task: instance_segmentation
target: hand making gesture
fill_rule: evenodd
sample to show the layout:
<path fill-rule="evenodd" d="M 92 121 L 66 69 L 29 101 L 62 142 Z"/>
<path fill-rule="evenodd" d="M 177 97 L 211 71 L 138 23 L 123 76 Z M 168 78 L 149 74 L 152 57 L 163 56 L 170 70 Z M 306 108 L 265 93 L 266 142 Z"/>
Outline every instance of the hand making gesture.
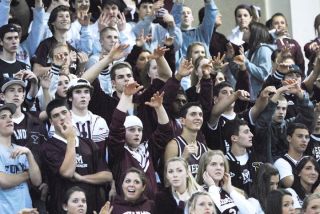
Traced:
<path fill-rule="evenodd" d="M 163 91 L 161 94 L 158 92 L 156 92 L 150 100 L 149 102 L 145 102 L 145 104 L 153 108 L 160 108 L 162 106 L 164 93 Z"/>

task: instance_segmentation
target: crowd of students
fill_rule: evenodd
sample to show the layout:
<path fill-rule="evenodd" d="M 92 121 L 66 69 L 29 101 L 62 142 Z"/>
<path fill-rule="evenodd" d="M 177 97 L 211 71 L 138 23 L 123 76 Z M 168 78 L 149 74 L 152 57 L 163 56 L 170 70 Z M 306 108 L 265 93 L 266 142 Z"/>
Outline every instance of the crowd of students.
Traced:
<path fill-rule="evenodd" d="M 198 1 L 204 6 L 199 12 L 200 25 L 193 27 L 195 12 L 181 0 L 103 0 L 99 2 L 84 0 L 23 1 L 3 0 L 0 4 L 0 91 L 0 212 L 5 214 L 26 213 L 55 213 L 148 214 L 180 213 L 197 214 L 263 214 L 320 213 L 320 14 L 315 18 L 314 25 L 317 37 L 303 47 L 309 63 L 306 69 L 301 45 L 288 33 L 286 17 L 277 12 L 264 25 L 260 19 L 259 7 L 240 4 L 234 10 L 236 26 L 228 37 L 216 31 L 222 24 L 222 16 L 213 0 Z M 28 13 L 32 10 L 33 18 L 27 30 L 15 9 L 19 5 L 25 4 Z"/>

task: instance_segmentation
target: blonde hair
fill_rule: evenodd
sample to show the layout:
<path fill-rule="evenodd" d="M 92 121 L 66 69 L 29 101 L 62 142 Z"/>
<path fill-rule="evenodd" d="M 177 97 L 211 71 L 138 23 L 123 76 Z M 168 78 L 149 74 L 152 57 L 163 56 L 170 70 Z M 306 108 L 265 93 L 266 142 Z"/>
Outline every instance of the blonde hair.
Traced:
<path fill-rule="evenodd" d="M 50 59 L 52 60 L 54 56 L 54 51 L 58 48 L 62 47 L 66 47 L 69 53 L 70 53 L 70 49 L 67 43 L 59 42 L 57 43 L 50 49 L 49 54 Z"/>
<path fill-rule="evenodd" d="M 202 185 L 204 184 L 203 175 L 203 174 L 206 170 L 206 168 L 209 164 L 210 163 L 213 156 L 218 156 L 222 157 L 224 163 L 224 167 L 225 173 L 229 173 L 229 166 L 228 161 L 225 156 L 221 150 L 210 150 L 206 152 L 201 156 L 199 163 L 198 174 L 197 172 L 196 180 L 198 184 Z"/>
<path fill-rule="evenodd" d="M 172 162 L 178 162 L 182 163 L 186 171 L 187 175 L 187 181 L 186 186 L 187 190 L 190 195 L 197 191 L 202 190 L 202 187 L 198 184 L 197 183 L 195 179 L 192 175 L 188 168 L 188 164 L 183 158 L 179 157 L 175 157 L 171 158 L 166 162 L 164 170 L 164 174 L 165 186 L 168 187 L 170 186 L 170 184 L 167 178 L 167 174 L 168 164 Z"/>
<path fill-rule="evenodd" d="M 213 204 L 213 214 L 216 214 L 216 210 L 214 204 L 214 202 L 212 198 L 209 194 L 210 193 L 202 191 L 200 192 L 196 192 L 193 194 L 192 195 L 188 201 L 186 208 L 189 214 L 192 210 L 194 213 L 195 209 L 196 203 L 199 198 L 199 197 L 204 196 L 208 196 L 211 200 Z"/>
<path fill-rule="evenodd" d="M 316 193 L 314 193 L 304 199 L 302 207 L 302 211 L 306 211 L 308 206 L 311 201 L 316 199 L 320 199 L 320 193 L 318 192 Z"/>

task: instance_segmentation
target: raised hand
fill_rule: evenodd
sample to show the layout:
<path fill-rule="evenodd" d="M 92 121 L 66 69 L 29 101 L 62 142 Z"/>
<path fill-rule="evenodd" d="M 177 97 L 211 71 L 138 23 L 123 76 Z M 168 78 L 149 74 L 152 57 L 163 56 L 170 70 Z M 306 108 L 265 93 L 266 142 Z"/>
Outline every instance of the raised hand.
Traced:
<path fill-rule="evenodd" d="M 203 64 L 201 67 L 202 74 L 202 78 L 208 79 L 211 78 L 210 75 L 213 71 L 212 61 L 209 61 L 211 62 L 207 64 Z"/>
<path fill-rule="evenodd" d="M 291 79 L 282 81 L 283 86 L 288 86 L 288 93 L 298 96 L 301 98 L 302 94 L 303 96 L 303 91 L 300 86 L 300 85 L 296 80 Z"/>
<path fill-rule="evenodd" d="M 285 40 L 284 45 L 281 49 L 281 54 L 280 52 L 281 57 L 289 55 L 290 57 L 292 48 L 289 42 L 287 40 L 286 42 Z"/>
<path fill-rule="evenodd" d="M 50 14 L 54 8 L 55 8 L 61 5 L 67 6 L 69 8 L 70 6 L 69 1 L 61 0 L 55 0 L 57 1 L 52 1 L 52 2 L 47 10 L 47 14 L 48 13 Z"/>
<path fill-rule="evenodd" d="M 83 52 L 78 52 L 77 55 L 78 62 L 81 64 L 86 64 L 88 60 L 89 59 L 87 54 Z"/>
<path fill-rule="evenodd" d="M 64 55 L 64 53 L 56 53 L 55 55 L 54 53 L 53 60 L 53 64 L 58 66 L 62 66 L 66 64 L 68 60 L 67 56 Z M 76 61 L 76 57 L 77 57 L 76 54 L 77 56 L 76 52 L 72 51 L 71 53 L 70 51 L 70 60 L 71 58 L 71 57 L 75 57 L 75 60 L 71 60 L 73 61 Z"/>
<path fill-rule="evenodd" d="M 107 201 L 103 207 L 101 209 L 99 213 L 100 214 L 111 214 L 113 209 L 113 205 L 112 207 L 109 201 Z"/>
<path fill-rule="evenodd" d="M 51 83 L 51 79 L 48 73 L 46 73 L 44 74 L 39 77 L 40 79 L 40 84 L 43 89 L 49 89 Z"/>
<path fill-rule="evenodd" d="M 167 13 L 163 15 L 163 20 L 166 24 L 167 22 L 168 27 L 174 27 L 175 23 L 174 19 L 172 15 L 168 13 Z"/>
<path fill-rule="evenodd" d="M 226 192 L 230 194 L 233 189 L 233 187 L 231 181 L 231 177 L 229 173 L 225 173 L 223 178 L 223 182 L 222 189 L 226 191 Z"/>
<path fill-rule="evenodd" d="M 98 23 L 98 28 L 99 32 L 103 30 L 105 27 L 109 26 L 110 19 L 110 15 L 109 17 L 106 12 L 101 11 L 100 18 L 99 16 Z"/>
<path fill-rule="evenodd" d="M 79 22 L 81 25 L 82 26 L 88 26 L 90 23 L 91 17 L 91 13 L 88 13 L 88 11 L 80 10 L 81 11 L 77 11 L 77 18 Z"/>
<path fill-rule="evenodd" d="M 145 43 L 146 41 L 144 34 L 144 29 L 142 29 L 139 35 L 139 36 L 136 37 L 136 44 L 138 47 L 142 47 Z"/>
<path fill-rule="evenodd" d="M 28 70 L 21 70 L 15 74 L 14 73 L 14 77 L 20 79 L 24 81 L 25 80 L 27 80 L 31 82 L 32 83 L 37 83 L 38 81 L 37 77 L 32 71 Z"/>
<path fill-rule="evenodd" d="M 275 94 L 272 96 L 271 96 L 270 100 L 274 102 L 275 103 L 277 103 L 279 99 L 283 94 L 288 92 L 289 90 L 289 86 L 287 85 L 285 85 L 277 89 Z"/>
<path fill-rule="evenodd" d="M 139 36 L 137 37 L 136 38 L 136 44 L 138 47 L 142 47 L 145 43 L 151 42 L 152 38 L 151 34 L 149 34 L 145 36 L 144 34 L 144 30 L 142 29 Z"/>
<path fill-rule="evenodd" d="M 223 54 L 221 57 L 220 51 L 217 56 L 213 56 L 212 61 L 213 70 L 216 71 L 218 71 L 224 69 L 228 64 L 228 62 L 224 63 L 224 61 L 226 54 Z"/>
<path fill-rule="evenodd" d="M 190 75 L 194 68 L 194 67 L 192 63 L 192 59 L 188 60 L 186 59 L 182 59 L 182 60 L 179 67 L 178 71 L 176 75 L 176 79 L 179 80 L 183 79 L 182 78 Z"/>
<path fill-rule="evenodd" d="M 131 96 L 135 94 L 142 89 L 143 89 L 143 86 L 141 86 L 136 82 L 131 82 L 133 83 L 129 83 L 125 85 L 123 92 L 126 96 Z"/>
<path fill-rule="evenodd" d="M 235 55 L 235 51 L 231 43 L 229 43 L 231 42 L 227 43 L 226 47 L 227 51 L 226 52 L 226 56 L 229 58 L 233 58 Z"/>
<path fill-rule="evenodd" d="M 161 93 L 161 94 L 158 92 L 156 92 L 150 100 L 149 102 L 145 102 L 145 104 L 153 108 L 157 108 L 161 107 L 161 106 L 163 102 L 163 100 L 164 92 Z"/>
<path fill-rule="evenodd" d="M 78 74 L 76 75 L 81 76 L 85 71 L 85 66 L 89 59 L 88 55 L 86 53 L 82 52 L 78 52 L 77 55 L 78 62 L 79 66 L 77 70 L 78 70 Z"/>
<path fill-rule="evenodd" d="M 235 56 L 233 59 L 234 62 L 239 65 L 241 71 L 245 71 L 246 70 L 245 61 L 245 56 L 244 54 L 240 54 L 240 55 Z"/>
<path fill-rule="evenodd" d="M 244 65 L 245 61 L 245 56 L 243 55 L 238 55 L 234 57 L 233 61 L 237 64 L 241 66 L 242 65 Z"/>
<path fill-rule="evenodd" d="M 159 44 L 157 48 L 153 50 L 153 53 L 148 57 L 151 59 L 158 59 L 163 56 L 164 56 L 165 52 L 171 49 L 164 47 L 166 46 L 161 47 Z"/>
<path fill-rule="evenodd" d="M 157 12 L 158 10 L 164 6 L 164 0 L 159 0 L 155 2 L 152 7 L 153 13 Z"/>
<path fill-rule="evenodd" d="M 130 46 L 127 44 L 122 44 L 116 43 L 112 48 L 110 51 L 108 55 L 111 59 L 113 61 L 118 60 L 122 58 L 127 56 L 128 54 L 128 52 L 124 51 Z"/>
<path fill-rule="evenodd" d="M 18 73 L 13 74 L 13 77 L 18 79 L 23 80 L 24 74 L 24 70 L 21 70 L 17 72 Z"/>
<path fill-rule="evenodd" d="M 235 93 L 235 94 L 237 97 L 239 99 L 243 101 L 248 101 L 250 100 L 250 96 L 249 92 L 248 92 L 244 90 L 237 90 Z"/>
<path fill-rule="evenodd" d="M 119 12 L 117 16 L 117 27 L 119 31 L 120 32 L 124 31 L 126 28 L 126 19 L 124 13 Z"/>
<path fill-rule="evenodd" d="M 268 86 L 264 88 L 261 92 L 259 96 L 259 97 L 264 98 L 268 98 L 272 95 L 276 93 L 276 89 L 275 86 Z"/>

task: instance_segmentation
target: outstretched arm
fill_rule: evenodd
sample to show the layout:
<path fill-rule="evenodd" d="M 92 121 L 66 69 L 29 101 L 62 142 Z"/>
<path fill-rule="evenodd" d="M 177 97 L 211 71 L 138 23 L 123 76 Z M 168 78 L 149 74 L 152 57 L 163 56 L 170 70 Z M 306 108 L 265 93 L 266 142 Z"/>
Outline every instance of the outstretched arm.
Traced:
<path fill-rule="evenodd" d="M 165 82 L 172 76 L 172 72 L 170 67 L 167 61 L 164 56 L 165 52 L 169 50 L 169 48 L 163 47 L 158 46 L 155 50 L 154 48 L 153 54 L 150 56 L 155 59 L 158 66 L 158 71 L 159 79 Z"/>
<path fill-rule="evenodd" d="M 132 105 L 132 98 L 134 94 L 135 94 L 143 88 L 143 86 L 141 86 L 136 82 L 132 82 L 134 83 L 128 83 L 125 87 L 122 94 L 119 102 L 116 108 L 120 111 L 125 113 L 129 110 Z"/>
<path fill-rule="evenodd" d="M 219 101 L 220 102 L 215 103 L 212 109 L 208 123 L 209 123 L 211 127 L 214 127 L 222 113 L 233 103 L 238 99 L 249 101 L 250 95 L 247 91 L 242 90 L 238 90 L 224 99 Z"/>
<path fill-rule="evenodd" d="M 251 120 L 253 123 L 254 124 L 256 120 L 259 116 L 262 111 L 264 110 L 267 105 L 269 101 L 270 96 L 276 93 L 276 88 L 273 86 L 269 86 L 265 88 L 261 91 L 261 92 L 254 105 L 250 110 L 250 116 Z"/>
<path fill-rule="evenodd" d="M 82 76 L 82 77 L 92 83 L 98 76 L 102 70 L 106 68 L 109 64 L 116 60 L 118 60 L 126 56 L 127 54 L 125 50 L 130 45 L 125 45 L 115 44 L 108 55 L 99 61 L 99 62 L 92 66 L 87 70 L 86 70 Z"/>

